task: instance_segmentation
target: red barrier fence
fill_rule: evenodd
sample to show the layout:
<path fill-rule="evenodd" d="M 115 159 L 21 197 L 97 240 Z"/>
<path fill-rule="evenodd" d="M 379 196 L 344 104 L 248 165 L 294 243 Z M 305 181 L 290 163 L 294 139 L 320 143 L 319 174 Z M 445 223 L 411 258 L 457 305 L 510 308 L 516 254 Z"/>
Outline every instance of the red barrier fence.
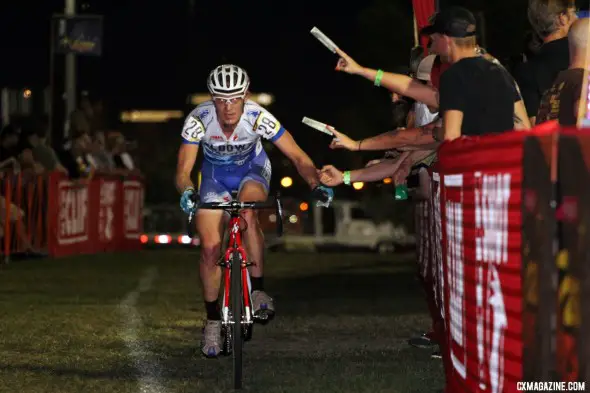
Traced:
<path fill-rule="evenodd" d="M 432 201 L 428 208 L 429 225 L 422 225 L 421 237 L 430 245 L 420 247 L 421 255 L 428 251 L 429 258 L 423 258 L 425 277 L 429 277 L 433 291 L 431 295 L 444 321 L 439 325 L 447 381 L 446 392 L 516 392 L 521 381 L 590 381 L 590 255 L 587 229 L 590 225 L 590 133 L 583 131 L 561 131 L 553 123 L 528 133 L 516 132 L 477 138 L 465 138 L 443 145 L 439 152 L 439 162 L 432 172 Z"/>
<path fill-rule="evenodd" d="M 91 180 L 69 180 L 63 173 L 53 173 L 47 176 L 29 176 L 21 174 L 4 173 L 1 186 L 2 194 L 2 233 L 4 240 L 2 250 L 5 257 L 12 254 L 25 251 L 31 246 L 37 249 L 45 250 L 52 256 L 63 256 L 75 254 L 87 254 L 109 251 L 138 250 L 141 246 L 139 239 L 142 229 L 142 215 L 144 196 L 144 183 L 139 177 L 101 176 L 95 177 Z"/>

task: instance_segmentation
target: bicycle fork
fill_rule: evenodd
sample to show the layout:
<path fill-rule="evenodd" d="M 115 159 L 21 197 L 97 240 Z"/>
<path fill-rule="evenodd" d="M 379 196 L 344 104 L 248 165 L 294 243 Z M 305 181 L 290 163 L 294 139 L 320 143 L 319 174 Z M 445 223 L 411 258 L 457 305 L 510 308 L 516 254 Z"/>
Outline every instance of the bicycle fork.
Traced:
<path fill-rule="evenodd" d="M 225 253 L 224 260 L 217 264 L 223 268 L 224 291 L 223 294 L 221 315 L 223 325 L 228 326 L 236 322 L 232 318 L 230 302 L 231 291 L 236 289 L 231 287 L 231 272 L 233 260 L 232 257 L 236 251 L 241 265 L 242 297 L 243 313 L 241 324 L 244 325 L 252 324 L 254 319 L 251 300 L 251 282 L 248 267 L 254 265 L 254 263 L 245 261 L 246 259 L 245 253 L 241 248 L 229 247 Z"/>

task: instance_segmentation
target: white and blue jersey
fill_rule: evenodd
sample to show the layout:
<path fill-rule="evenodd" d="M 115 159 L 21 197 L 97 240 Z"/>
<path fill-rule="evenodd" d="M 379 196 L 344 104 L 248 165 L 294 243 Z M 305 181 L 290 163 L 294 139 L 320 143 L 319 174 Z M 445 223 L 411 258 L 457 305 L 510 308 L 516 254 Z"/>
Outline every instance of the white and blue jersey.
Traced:
<path fill-rule="evenodd" d="M 218 202 L 231 200 L 231 193 L 239 190 L 243 183 L 249 179 L 261 183 L 267 191 L 270 183 L 271 169 L 270 162 L 262 146 L 261 137 L 274 142 L 280 138 L 285 130 L 275 117 L 268 111 L 252 101 L 246 101 L 243 113 L 232 135 L 228 137 L 224 134 L 218 121 L 213 101 L 208 101 L 197 106 L 186 118 L 182 133 L 182 143 L 200 145 L 204 154 L 204 160 L 201 172 L 201 183 L 199 192 L 202 202 Z"/>

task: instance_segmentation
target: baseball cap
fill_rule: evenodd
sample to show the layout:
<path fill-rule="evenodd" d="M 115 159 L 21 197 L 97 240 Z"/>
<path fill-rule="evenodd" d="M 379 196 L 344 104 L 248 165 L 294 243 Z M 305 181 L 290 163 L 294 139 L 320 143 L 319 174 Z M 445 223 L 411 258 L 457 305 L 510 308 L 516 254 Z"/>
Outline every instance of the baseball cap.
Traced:
<path fill-rule="evenodd" d="M 416 74 L 416 78 L 423 81 L 431 81 L 431 73 L 436 56 L 437 55 L 428 55 L 420 62 L 417 68 Z"/>
<path fill-rule="evenodd" d="M 474 36 L 476 35 L 476 21 L 475 17 L 470 11 L 463 7 L 453 6 L 440 11 L 439 13 L 434 14 L 431 18 L 430 24 L 421 30 L 420 34 L 425 35 L 429 35 L 437 33 L 449 36 L 455 38 L 460 38 Z"/>

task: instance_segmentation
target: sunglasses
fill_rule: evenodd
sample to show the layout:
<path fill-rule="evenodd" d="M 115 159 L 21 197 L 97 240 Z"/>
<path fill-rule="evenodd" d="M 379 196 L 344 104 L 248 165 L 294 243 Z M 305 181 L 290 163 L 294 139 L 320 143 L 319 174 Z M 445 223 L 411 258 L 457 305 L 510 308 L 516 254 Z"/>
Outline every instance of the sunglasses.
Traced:
<path fill-rule="evenodd" d="M 243 96 L 239 96 L 239 97 L 228 98 L 214 97 L 214 100 L 218 103 L 226 105 L 234 105 L 244 98 Z"/>

